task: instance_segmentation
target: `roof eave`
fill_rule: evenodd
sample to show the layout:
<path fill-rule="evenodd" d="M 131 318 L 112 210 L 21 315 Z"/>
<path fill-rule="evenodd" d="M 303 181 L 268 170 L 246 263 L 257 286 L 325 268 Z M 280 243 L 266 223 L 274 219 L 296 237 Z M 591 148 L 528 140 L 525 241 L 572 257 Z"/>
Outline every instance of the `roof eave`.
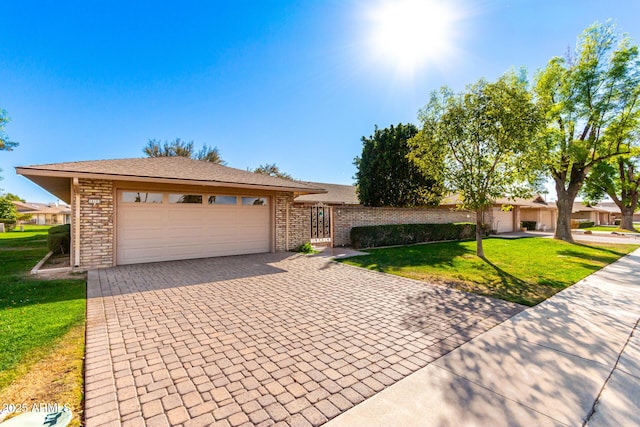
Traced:
<path fill-rule="evenodd" d="M 219 181 L 192 180 L 176 178 L 148 177 L 128 175 L 81 172 L 67 171 L 59 171 L 36 168 L 24 167 L 16 167 L 16 173 L 24 176 L 28 178 L 31 176 L 40 177 L 65 178 L 72 178 L 76 177 L 80 178 L 108 180 L 173 184 L 194 185 L 210 187 L 221 187 L 251 189 L 255 189 L 273 191 L 294 192 L 300 194 L 322 194 L 327 192 L 326 190 L 314 188 L 272 185 L 268 185 Z"/>

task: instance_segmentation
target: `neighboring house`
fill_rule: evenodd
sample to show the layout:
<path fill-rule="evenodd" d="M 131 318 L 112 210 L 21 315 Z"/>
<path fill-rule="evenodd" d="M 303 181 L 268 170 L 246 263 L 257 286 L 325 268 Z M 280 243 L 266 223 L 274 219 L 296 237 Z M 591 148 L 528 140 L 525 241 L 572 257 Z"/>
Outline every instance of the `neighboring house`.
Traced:
<path fill-rule="evenodd" d="M 443 198 L 438 207 L 430 208 L 422 207 L 418 208 L 364 207 L 359 202 L 355 186 L 318 183 L 308 183 L 328 190 L 327 193 L 300 196 L 295 199 L 296 207 L 306 207 L 315 205 L 332 207 L 332 215 L 331 225 L 333 232 L 331 241 L 334 246 L 348 245 L 350 241 L 349 236 L 351 228 L 357 226 L 411 223 L 475 222 L 475 215 L 471 212 L 458 209 L 461 200 L 458 194 Z M 494 232 L 499 233 L 511 232 L 519 230 L 521 221 L 537 221 L 536 229 L 549 231 L 555 228 L 557 209 L 555 204 L 545 202 L 541 196 L 530 199 L 500 199 L 493 204 L 492 209 L 485 214 L 485 223 L 490 224 Z M 312 213 L 312 236 L 315 230 L 315 221 L 319 224 L 318 229 L 322 231 L 323 218 L 327 218 L 327 214 L 317 221 Z M 322 242 L 321 236 L 313 242 Z"/>
<path fill-rule="evenodd" d="M 17 167 L 16 171 L 71 205 L 72 238 L 71 265 L 81 269 L 103 267 L 126 264 L 218 256 L 292 250 L 293 243 L 309 237 L 291 235 L 287 222 L 288 210 L 294 198 L 303 194 L 322 193 L 326 191 L 309 184 L 262 175 L 207 162 L 180 157 L 160 157 L 76 162 Z"/>
<path fill-rule="evenodd" d="M 571 219 L 591 221 L 596 225 L 613 225 L 615 220 L 616 214 L 620 215 L 620 209 L 612 209 L 608 207 L 594 206 L 589 206 L 585 205 L 581 202 L 574 202 L 572 210 Z"/>
<path fill-rule="evenodd" d="M 622 214 L 619 207 L 613 202 L 601 202 L 596 205 L 597 208 L 605 210 L 610 214 L 609 220 L 609 224 L 614 224 L 615 220 L 621 220 Z M 640 214 L 635 214 L 638 215 Z"/>
<path fill-rule="evenodd" d="M 540 195 L 530 199 L 520 198 L 503 198 L 495 200 L 491 209 L 485 213 L 484 223 L 489 224 L 493 233 L 505 233 L 519 231 L 521 221 L 536 221 L 536 230 L 541 230 L 552 231 L 555 227 L 557 216 L 557 209 L 554 203 L 546 203 Z M 440 204 L 440 208 L 455 209 L 460 205 L 461 200 L 459 195 L 453 195 L 444 198 Z M 475 217 L 470 217 L 469 221 L 475 221 Z"/>
<path fill-rule="evenodd" d="M 34 224 L 43 225 L 56 225 L 69 224 L 71 220 L 71 213 L 70 206 L 60 202 L 46 204 L 40 203 L 13 201 L 14 204 L 20 214 L 26 214 L 31 215 L 31 219 L 27 222 Z"/>

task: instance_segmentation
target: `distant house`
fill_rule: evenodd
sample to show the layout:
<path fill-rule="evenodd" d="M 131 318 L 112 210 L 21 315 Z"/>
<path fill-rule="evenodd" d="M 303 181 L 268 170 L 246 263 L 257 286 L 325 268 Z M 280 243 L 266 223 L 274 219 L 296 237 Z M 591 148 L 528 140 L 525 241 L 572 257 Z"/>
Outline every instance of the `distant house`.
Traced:
<path fill-rule="evenodd" d="M 46 204 L 42 203 L 25 202 L 13 201 L 14 204 L 20 214 L 26 214 L 31 215 L 31 219 L 27 222 L 40 225 L 53 225 L 70 224 L 71 220 L 71 210 L 68 205 L 59 202 Z"/>
<path fill-rule="evenodd" d="M 491 210 L 486 212 L 484 222 L 490 225 L 494 233 L 505 233 L 519 231 L 521 221 L 531 221 L 536 222 L 536 230 L 550 231 L 554 230 L 557 218 L 557 208 L 555 203 L 547 202 L 539 195 L 533 198 L 501 198 L 494 201 Z M 453 195 L 444 198 L 441 202 L 440 208 L 444 208 L 455 209 L 461 202 L 460 195 Z M 470 220 L 475 221 L 472 217 Z"/>
<path fill-rule="evenodd" d="M 620 211 L 617 207 L 613 208 L 609 206 L 603 206 L 599 205 L 593 206 L 588 206 L 580 202 L 574 202 L 572 212 L 570 219 L 592 221 L 596 225 L 613 225 L 616 218 L 619 218 L 621 214 Z"/>

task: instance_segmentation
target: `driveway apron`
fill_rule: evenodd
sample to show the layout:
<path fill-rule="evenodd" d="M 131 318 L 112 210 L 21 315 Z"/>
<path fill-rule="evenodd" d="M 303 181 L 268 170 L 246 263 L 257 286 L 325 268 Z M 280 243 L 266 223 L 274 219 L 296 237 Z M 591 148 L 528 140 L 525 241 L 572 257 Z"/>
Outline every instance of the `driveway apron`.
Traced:
<path fill-rule="evenodd" d="M 523 306 L 345 265 L 323 258 L 286 253 L 242 256 L 135 265 L 90 271 L 88 285 L 85 390 L 85 417 L 87 426 L 118 425 L 196 426 L 215 425 L 280 425 L 298 426 L 321 425 L 521 311 Z"/>

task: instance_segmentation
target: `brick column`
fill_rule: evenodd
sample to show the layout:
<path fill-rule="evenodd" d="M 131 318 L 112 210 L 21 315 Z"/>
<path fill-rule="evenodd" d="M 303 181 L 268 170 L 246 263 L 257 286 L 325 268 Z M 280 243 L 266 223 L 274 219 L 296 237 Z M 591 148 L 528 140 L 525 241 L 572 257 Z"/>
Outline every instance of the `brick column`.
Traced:
<path fill-rule="evenodd" d="M 115 211 L 112 181 L 85 179 L 80 179 L 78 189 L 80 196 L 80 248 L 79 267 L 85 269 L 93 268 L 110 267 L 114 265 L 114 223 Z M 72 210 L 75 214 L 75 205 Z M 79 220 L 74 217 L 74 221 Z"/>

